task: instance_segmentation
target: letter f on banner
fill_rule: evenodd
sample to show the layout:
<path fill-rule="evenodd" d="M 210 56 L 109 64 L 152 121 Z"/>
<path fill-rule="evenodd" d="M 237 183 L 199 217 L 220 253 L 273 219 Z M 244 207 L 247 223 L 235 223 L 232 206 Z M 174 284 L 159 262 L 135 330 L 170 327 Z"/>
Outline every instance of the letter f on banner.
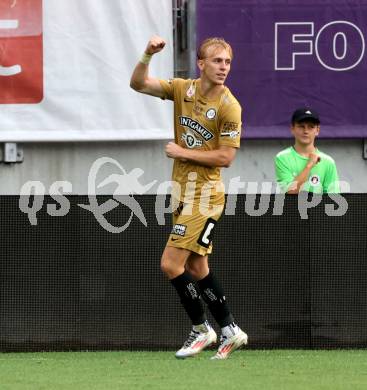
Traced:
<path fill-rule="evenodd" d="M 296 56 L 313 55 L 313 41 L 305 37 L 314 37 L 314 23 L 310 22 L 277 22 L 275 25 L 275 45 L 274 50 L 275 70 L 296 70 Z"/>
<path fill-rule="evenodd" d="M 17 74 L 21 72 L 21 67 L 20 65 L 16 65 L 4 67 L 0 64 L 0 76 L 12 76 Z M 1 20 L 0 18 L 0 29 L 17 29 L 19 25 L 19 21 L 17 20 Z"/>

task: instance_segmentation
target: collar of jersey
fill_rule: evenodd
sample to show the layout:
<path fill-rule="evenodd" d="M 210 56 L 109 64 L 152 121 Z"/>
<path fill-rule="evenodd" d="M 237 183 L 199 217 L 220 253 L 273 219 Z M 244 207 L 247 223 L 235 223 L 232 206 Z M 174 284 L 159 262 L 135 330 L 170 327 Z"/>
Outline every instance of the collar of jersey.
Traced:
<path fill-rule="evenodd" d="M 199 99 L 206 103 L 215 102 L 221 99 L 224 95 L 227 89 L 227 88 L 225 85 L 222 93 L 214 99 L 209 99 L 201 94 L 201 87 L 200 89 L 201 84 L 201 80 L 200 78 L 195 80 L 197 94 L 198 96 L 197 100 L 199 100 Z"/>
<path fill-rule="evenodd" d="M 291 146 L 291 148 L 293 152 L 294 153 L 299 157 L 302 159 L 307 160 L 310 158 L 303 156 L 297 152 L 294 146 Z M 320 154 L 318 149 L 316 147 L 315 149 L 315 153 L 319 155 Z"/>

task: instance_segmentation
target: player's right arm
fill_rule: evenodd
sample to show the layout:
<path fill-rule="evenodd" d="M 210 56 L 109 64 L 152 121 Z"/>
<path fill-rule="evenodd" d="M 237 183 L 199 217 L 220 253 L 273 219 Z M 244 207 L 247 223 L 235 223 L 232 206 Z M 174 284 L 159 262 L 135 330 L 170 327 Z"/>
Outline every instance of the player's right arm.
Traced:
<path fill-rule="evenodd" d="M 162 87 L 160 82 L 157 78 L 153 78 L 149 76 L 149 63 L 152 56 L 157 53 L 161 51 L 164 47 L 166 43 L 163 39 L 157 36 L 153 36 L 149 41 L 146 48 L 144 53 L 141 59 L 136 66 L 132 74 L 130 82 L 130 87 L 136 91 L 142 93 L 158 97 L 163 98 L 165 97 L 165 93 Z"/>
<path fill-rule="evenodd" d="M 281 187 L 283 191 L 289 194 L 297 194 L 300 192 L 303 185 L 307 180 L 309 176 L 311 169 L 320 161 L 320 157 L 314 153 L 309 154 L 309 160 L 304 169 L 295 177 L 292 176 L 291 168 L 284 163 L 280 157 L 275 157 L 275 169 L 277 181 Z"/>
<path fill-rule="evenodd" d="M 289 188 L 287 192 L 289 194 L 298 194 L 300 191 L 303 185 L 307 180 L 309 176 L 311 169 L 320 161 L 320 157 L 316 154 L 314 153 L 310 153 L 309 158 L 309 160 L 302 172 L 297 176 L 293 179 L 293 183 L 292 184 Z"/>

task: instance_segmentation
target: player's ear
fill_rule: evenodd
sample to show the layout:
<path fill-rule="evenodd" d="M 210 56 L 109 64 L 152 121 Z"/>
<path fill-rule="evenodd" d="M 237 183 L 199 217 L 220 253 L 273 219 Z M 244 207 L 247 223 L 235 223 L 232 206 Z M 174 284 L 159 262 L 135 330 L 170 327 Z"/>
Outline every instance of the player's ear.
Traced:
<path fill-rule="evenodd" d="M 198 59 L 197 61 L 197 65 L 200 71 L 202 71 L 204 67 L 204 60 L 202 59 Z"/>

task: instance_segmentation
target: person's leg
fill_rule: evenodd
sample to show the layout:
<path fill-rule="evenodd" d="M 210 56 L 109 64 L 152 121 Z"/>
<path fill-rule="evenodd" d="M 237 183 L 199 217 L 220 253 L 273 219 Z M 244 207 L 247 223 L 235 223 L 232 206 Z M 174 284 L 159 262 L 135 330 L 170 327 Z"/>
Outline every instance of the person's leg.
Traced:
<path fill-rule="evenodd" d="M 186 262 L 185 267 L 186 271 L 197 281 L 202 279 L 205 277 L 209 274 L 208 255 L 200 255 L 196 253 L 192 252 L 191 253 Z"/>
<path fill-rule="evenodd" d="M 185 249 L 167 246 L 164 251 L 161 260 L 161 269 L 175 288 L 180 298 L 182 304 L 192 322 L 193 326 L 188 339 L 180 350 L 176 352 L 176 357 L 181 358 L 189 357 L 195 355 L 209 345 L 215 342 L 217 338 L 215 332 L 210 326 L 207 321 L 199 291 L 193 278 L 185 269 L 185 264 L 191 253 L 190 251 Z"/>
<path fill-rule="evenodd" d="M 219 282 L 214 275 L 209 269 L 208 262 L 208 256 L 201 256 L 195 253 L 192 253 L 187 260 L 186 265 L 186 269 L 191 276 L 196 280 L 203 299 L 206 303 L 211 313 L 218 324 L 222 328 L 226 327 L 234 321 L 228 305 L 225 298 L 224 292 Z"/>
<path fill-rule="evenodd" d="M 193 277 L 196 281 L 202 295 L 203 300 L 205 301 L 212 315 L 222 330 L 221 344 L 215 357 L 217 359 L 224 359 L 228 357 L 230 353 L 247 343 L 247 335 L 237 326 L 231 313 L 222 288 L 218 280 L 209 269 L 207 256 L 202 256 L 192 253 L 187 260 L 186 265 L 186 269 Z"/>
<path fill-rule="evenodd" d="M 167 246 L 162 254 L 161 263 L 161 269 L 168 278 L 176 290 L 180 298 L 182 304 L 193 324 L 194 325 L 198 325 L 205 322 L 206 318 L 200 295 L 194 280 L 189 273 L 185 272 L 185 265 L 187 260 L 191 253 L 189 250 Z"/>

